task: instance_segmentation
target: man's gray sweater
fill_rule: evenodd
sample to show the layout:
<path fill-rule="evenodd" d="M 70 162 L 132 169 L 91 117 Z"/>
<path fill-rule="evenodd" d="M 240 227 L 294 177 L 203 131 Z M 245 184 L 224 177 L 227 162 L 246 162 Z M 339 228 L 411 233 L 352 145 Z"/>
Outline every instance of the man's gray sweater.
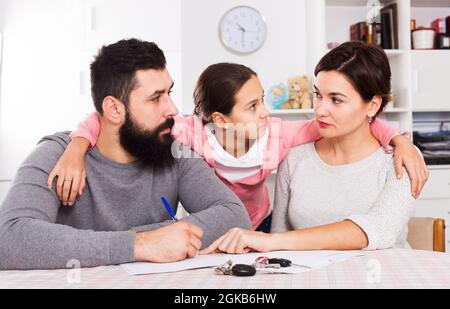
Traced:
<path fill-rule="evenodd" d="M 204 248 L 232 227 L 251 228 L 247 212 L 235 194 L 228 189 L 216 176 L 211 168 L 200 158 L 195 158 L 191 150 L 183 149 L 185 156 L 175 160 L 173 166 L 165 168 L 144 167 L 138 163 L 120 164 L 107 159 L 95 148 L 85 156 L 87 186 L 73 207 L 62 206 L 56 193 L 55 186 L 48 190 L 46 183 L 48 175 L 65 149 L 70 139 L 67 134 L 59 133 L 44 138 L 21 166 L 0 210 L 0 269 L 43 269 L 66 268 L 69 261 L 78 260 L 82 267 L 88 267 L 134 262 L 134 241 L 136 231 L 148 231 L 170 223 L 170 216 L 161 201 L 161 196 L 165 196 L 174 209 L 179 201 L 190 215 L 184 219 L 204 229 L 204 236 L 202 242 Z"/>

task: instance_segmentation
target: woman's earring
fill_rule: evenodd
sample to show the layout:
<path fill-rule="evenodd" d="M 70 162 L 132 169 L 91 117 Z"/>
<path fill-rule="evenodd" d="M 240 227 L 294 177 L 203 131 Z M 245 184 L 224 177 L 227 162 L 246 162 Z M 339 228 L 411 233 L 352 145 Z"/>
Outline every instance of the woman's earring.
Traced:
<path fill-rule="evenodd" d="M 368 122 L 371 123 L 373 122 L 373 117 L 372 116 L 368 116 Z"/>

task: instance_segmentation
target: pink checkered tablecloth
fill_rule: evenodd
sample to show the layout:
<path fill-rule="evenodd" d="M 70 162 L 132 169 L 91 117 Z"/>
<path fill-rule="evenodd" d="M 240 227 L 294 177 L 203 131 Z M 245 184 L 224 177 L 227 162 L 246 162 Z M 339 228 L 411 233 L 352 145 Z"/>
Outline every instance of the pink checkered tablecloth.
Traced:
<path fill-rule="evenodd" d="M 365 256 L 356 257 L 321 268 L 298 274 L 258 274 L 252 277 L 217 276 L 211 268 L 184 271 L 175 273 L 155 274 L 139 276 L 130 276 L 119 266 L 112 266 L 75 270 L 0 271 L 0 289 L 21 288 L 66 288 L 70 289 L 113 288 L 138 288 L 161 289 L 171 288 L 180 289 L 184 288 L 201 289 L 280 289 L 305 288 L 450 288 L 450 254 L 424 251 L 401 249 L 391 249 L 367 252 Z"/>

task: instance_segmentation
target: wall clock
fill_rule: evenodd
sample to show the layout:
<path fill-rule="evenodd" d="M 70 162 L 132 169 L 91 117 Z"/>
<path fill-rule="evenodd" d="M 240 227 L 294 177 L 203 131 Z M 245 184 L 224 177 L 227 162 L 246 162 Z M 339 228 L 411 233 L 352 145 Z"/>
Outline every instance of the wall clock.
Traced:
<path fill-rule="evenodd" d="M 238 54 L 249 54 L 254 52 L 261 48 L 266 40 L 267 32 L 267 25 L 263 16 L 254 8 L 247 6 L 236 6 L 225 13 L 222 17 L 219 24 L 219 37 L 223 45 L 229 50 Z"/>

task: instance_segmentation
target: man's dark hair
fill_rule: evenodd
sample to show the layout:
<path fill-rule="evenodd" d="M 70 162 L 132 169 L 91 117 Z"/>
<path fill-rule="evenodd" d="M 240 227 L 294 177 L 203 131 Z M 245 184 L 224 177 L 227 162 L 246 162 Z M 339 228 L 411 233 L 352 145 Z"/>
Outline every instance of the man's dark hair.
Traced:
<path fill-rule="evenodd" d="M 105 97 L 112 96 L 118 99 L 128 108 L 129 98 L 130 94 L 136 85 L 136 81 L 135 77 L 136 71 L 150 69 L 163 70 L 166 66 L 166 60 L 163 52 L 155 43 L 143 41 L 136 39 L 129 39 L 119 41 L 113 44 L 102 47 L 90 67 L 91 73 L 91 90 L 92 96 L 96 110 L 103 115 L 102 104 Z"/>

